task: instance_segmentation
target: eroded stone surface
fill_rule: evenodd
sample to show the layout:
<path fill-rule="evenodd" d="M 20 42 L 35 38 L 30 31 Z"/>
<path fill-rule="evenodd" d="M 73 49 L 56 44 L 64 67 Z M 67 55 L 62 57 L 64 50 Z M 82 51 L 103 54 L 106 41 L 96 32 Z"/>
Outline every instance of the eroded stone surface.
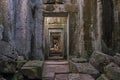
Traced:
<path fill-rule="evenodd" d="M 69 74 L 55 74 L 55 79 L 53 80 L 69 80 L 68 77 Z"/>
<path fill-rule="evenodd" d="M 18 55 L 13 46 L 11 46 L 8 42 L 2 41 L 0 41 L 0 60 L 3 61 L 13 61 L 17 60 Z"/>
<path fill-rule="evenodd" d="M 73 73 L 71 74 L 69 74 L 69 80 L 95 80 L 93 77 L 87 74 L 83 74 Z"/>
<path fill-rule="evenodd" d="M 0 73 L 15 73 L 16 71 L 16 65 L 17 65 L 15 61 L 17 60 L 18 55 L 16 51 L 15 51 L 13 46 L 11 46 L 8 42 L 2 41 L 0 41 Z"/>
<path fill-rule="evenodd" d="M 114 63 L 115 63 L 120 66 L 120 53 L 116 53 L 116 55 L 112 58 L 114 59 Z"/>
<path fill-rule="evenodd" d="M 90 63 L 73 63 L 74 67 L 75 65 L 79 73 L 89 74 L 95 77 L 97 77 L 99 75 L 99 71 L 94 68 Z"/>
<path fill-rule="evenodd" d="M 106 75 L 107 75 L 109 79 L 116 80 L 120 80 L 120 67 L 117 65 L 113 63 L 108 64 L 105 68 Z"/>
<path fill-rule="evenodd" d="M 98 78 L 96 79 L 98 80 L 110 80 L 105 76 L 107 75 L 103 74 Z"/>
<path fill-rule="evenodd" d="M 72 58 L 71 60 L 74 62 L 78 63 L 82 63 L 87 62 L 87 59 L 83 58 Z"/>
<path fill-rule="evenodd" d="M 26 76 L 30 79 L 42 79 L 42 75 L 43 63 L 42 61 L 30 61 L 26 63 L 26 65 L 25 63 L 21 69 L 24 76 Z"/>
<path fill-rule="evenodd" d="M 93 53 L 90 59 L 90 63 L 97 69 L 101 72 L 103 71 L 104 67 L 112 61 L 112 57 L 101 52 L 97 51 L 93 52 Z"/>

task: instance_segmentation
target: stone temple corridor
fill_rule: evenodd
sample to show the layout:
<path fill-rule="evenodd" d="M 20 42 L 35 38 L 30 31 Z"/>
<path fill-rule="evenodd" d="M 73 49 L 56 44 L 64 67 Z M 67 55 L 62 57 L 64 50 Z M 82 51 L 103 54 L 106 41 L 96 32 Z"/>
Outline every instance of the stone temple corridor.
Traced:
<path fill-rule="evenodd" d="M 0 0 L 0 80 L 120 80 L 120 0 Z"/>

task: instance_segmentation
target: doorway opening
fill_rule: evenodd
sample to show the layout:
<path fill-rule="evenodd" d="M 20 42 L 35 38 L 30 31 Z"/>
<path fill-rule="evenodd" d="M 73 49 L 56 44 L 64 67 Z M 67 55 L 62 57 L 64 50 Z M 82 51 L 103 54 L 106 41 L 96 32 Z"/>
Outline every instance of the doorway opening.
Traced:
<path fill-rule="evenodd" d="M 50 35 L 50 55 L 49 53 L 50 57 L 55 56 L 62 56 L 63 52 L 62 49 L 62 45 L 61 32 L 51 32 Z"/>
<path fill-rule="evenodd" d="M 45 55 L 45 59 L 67 59 L 68 53 L 68 45 L 67 47 L 68 43 L 68 39 L 69 40 L 67 32 L 68 32 L 68 26 L 67 24 L 68 20 L 67 16 L 55 16 L 51 15 L 53 16 L 47 15 L 49 16 L 45 16 L 44 19 L 44 37 L 45 41 L 44 39 L 45 49 L 44 48 Z"/>

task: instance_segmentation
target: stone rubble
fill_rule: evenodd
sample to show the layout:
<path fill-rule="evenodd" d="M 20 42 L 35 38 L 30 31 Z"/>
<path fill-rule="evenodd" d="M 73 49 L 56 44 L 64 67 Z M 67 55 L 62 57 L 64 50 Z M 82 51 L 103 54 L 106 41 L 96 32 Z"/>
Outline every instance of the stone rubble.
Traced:
<path fill-rule="evenodd" d="M 98 51 L 94 51 L 96 52 L 93 52 L 92 56 L 91 54 L 90 62 L 93 66 L 101 72 L 102 70 L 103 72 L 104 67 L 112 61 L 113 61 L 113 58 L 110 56 Z"/>

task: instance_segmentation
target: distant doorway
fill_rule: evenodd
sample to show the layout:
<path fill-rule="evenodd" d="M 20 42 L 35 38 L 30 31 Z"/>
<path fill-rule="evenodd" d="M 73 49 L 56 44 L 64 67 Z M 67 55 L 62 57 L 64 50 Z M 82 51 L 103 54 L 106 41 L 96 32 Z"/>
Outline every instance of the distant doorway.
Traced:
<path fill-rule="evenodd" d="M 49 51 L 49 57 L 58 57 L 61 58 L 59 57 L 63 58 L 64 48 L 63 42 L 64 42 L 63 34 L 64 34 L 62 29 L 49 29 L 49 44 L 50 42 L 49 48 L 50 46 Z"/>
<path fill-rule="evenodd" d="M 44 31 L 45 39 L 44 37 L 45 41 L 44 39 L 45 43 L 44 41 L 45 45 L 44 51 L 45 53 L 45 59 L 67 59 L 67 55 L 68 47 L 67 49 L 68 45 L 67 47 L 68 42 L 67 27 L 67 17 L 58 16 L 56 17 L 55 15 L 55 18 L 52 14 L 52 16 L 48 16 L 44 17 Z"/>

